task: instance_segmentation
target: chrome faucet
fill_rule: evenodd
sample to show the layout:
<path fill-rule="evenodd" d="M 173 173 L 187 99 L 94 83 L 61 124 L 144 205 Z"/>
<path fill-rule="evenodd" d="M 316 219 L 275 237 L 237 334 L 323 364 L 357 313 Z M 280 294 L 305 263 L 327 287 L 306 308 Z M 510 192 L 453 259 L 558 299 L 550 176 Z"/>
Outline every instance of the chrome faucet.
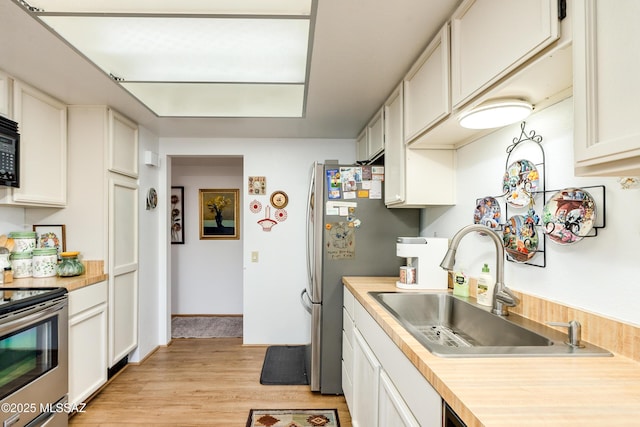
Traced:
<path fill-rule="evenodd" d="M 496 248 L 496 282 L 494 290 L 492 313 L 502 316 L 509 315 L 507 307 L 515 307 L 520 301 L 509 288 L 504 285 L 504 263 L 505 251 L 503 242 L 489 227 L 479 224 L 473 224 L 460 229 L 454 236 L 451 241 L 447 252 L 440 265 L 445 270 L 452 271 L 455 263 L 455 257 L 458 246 L 463 237 L 472 232 L 481 232 L 492 239 Z"/>

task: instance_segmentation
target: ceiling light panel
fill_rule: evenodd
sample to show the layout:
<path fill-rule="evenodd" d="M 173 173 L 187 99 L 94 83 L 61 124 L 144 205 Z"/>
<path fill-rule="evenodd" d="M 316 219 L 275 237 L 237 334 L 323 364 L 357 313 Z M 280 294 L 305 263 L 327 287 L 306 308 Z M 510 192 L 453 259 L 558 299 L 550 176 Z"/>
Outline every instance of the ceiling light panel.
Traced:
<path fill-rule="evenodd" d="M 253 15 L 310 15 L 311 9 L 311 0 L 178 0 L 94 0 L 90 1 L 66 0 L 28 0 L 29 4 L 46 12 L 83 13 L 123 13 L 128 14 L 139 13 L 162 14 L 230 14 Z"/>
<path fill-rule="evenodd" d="M 309 30 L 309 19 L 267 19 L 245 18 L 241 19 L 182 17 L 132 17 L 64 16 L 48 15 L 40 17 L 43 21 L 108 74 L 112 74 L 127 81 L 216 82 L 240 82 L 303 83 L 305 79 Z"/>
<path fill-rule="evenodd" d="M 208 84 L 186 83 L 134 83 L 123 82 L 122 86 L 143 102 L 158 115 L 162 116 L 185 117 L 299 117 L 303 116 L 304 90 L 304 85 L 270 85 L 248 84 Z"/>

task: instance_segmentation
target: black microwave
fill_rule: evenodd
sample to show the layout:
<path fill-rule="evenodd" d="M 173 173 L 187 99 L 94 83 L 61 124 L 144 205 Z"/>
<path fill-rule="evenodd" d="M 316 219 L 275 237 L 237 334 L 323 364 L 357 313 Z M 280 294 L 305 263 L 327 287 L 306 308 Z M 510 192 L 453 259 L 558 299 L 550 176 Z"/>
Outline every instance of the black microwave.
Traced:
<path fill-rule="evenodd" d="M 20 150 L 19 149 L 20 136 L 18 132 L 18 124 L 15 122 L 0 116 L 0 186 L 6 186 L 19 188 L 19 166 L 20 162 L 19 157 Z"/>

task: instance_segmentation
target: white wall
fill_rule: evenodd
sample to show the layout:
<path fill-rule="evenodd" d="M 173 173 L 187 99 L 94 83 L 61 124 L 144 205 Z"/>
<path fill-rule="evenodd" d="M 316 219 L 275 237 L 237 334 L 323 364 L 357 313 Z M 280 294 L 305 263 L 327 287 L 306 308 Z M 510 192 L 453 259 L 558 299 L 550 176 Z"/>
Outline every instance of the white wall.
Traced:
<path fill-rule="evenodd" d="M 167 156 L 236 156 L 244 158 L 244 164 L 241 191 L 243 199 L 241 214 L 243 289 L 244 339 L 245 344 L 297 344 L 309 342 L 310 319 L 299 300 L 300 293 L 306 282 L 305 229 L 306 202 L 309 180 L 309 174 L 312 162 L 333 158 L 349 164 L 355 160 L 355 140 L 287 139 L 202 139 L 162 138 L 160 142 L 161 159 L 166 163 Z M 264 209 L 259 215 L 249 212 L 248 204 L 254 198 L 247 195 L 248 176 L 265 176 L 267 180 L 267 195 L 255 197 L 266 207 L 269 203 L 269 195 L 276 190 L 283 190 L 289 195 L 288 218 L 274 227 L 270 232 L 265 232 L 256 222 L 264 216 Z M 171 184 L 172 171 L 170 167 L 165 170 L 165 182 L 161 184 L 165 191 Z M 162 291 L 170 301 L 171 280 L 167 279 Z M 167 208 L 162 232 L 168 237 L 169 212 Z M 259 251 L 259 263 L 252 263 L 249 258 L 252 251 Z M 171 266 L 167 267 L 166 278 L 172 277 Z M 173 311 L 168 301 L 165 312 L 169 314 Z M 179 280 L 189 280 L 188 271 Z M 164 318 L 168 333 L 168 318 Z"/>
<path fill-rule="evenodd" d="M 505 284 L 514 289 L 630 323 L 640 325 L 640 312 L 637 308 L 637 302 L 640 298 L 640 280 L 637 243 L 640 233 L 640 223 L 637 219 L 640 208 L 640 189 L 623 190 L 614 178 L 593 178 L 575 177 L 573 173 L 572 97 L 531 116 L 526 123 L 526 130 L 534 130 L 544 138 L 542 144 L 546 154 L 546 177 L 547 199 L 553 195 L 551 191 L 573 186 L 605 185 L 606 192 L 606 227 L 597 231 L 598 235 L 570 245 L 559 245 L 546 239 L 546 269 L 508 261 L 505 267 Z M 450 208 L 426 208 L 423 213 L 422 236 L 452 237 L 458 229 L 472 222 L 477 198 L 501 194 L 507 154 L 505 150 L 520 133 L 520 125 L 516 124 L 495 132 L 458 150 L 457 204 Z M 478 277 L 483 262 L 488 262 L 492 271 L 495 271 L 494 245 L 485 237 L 469 234 L 461 243 L 456 265 L 465 267 L 469 274 Z M 541 214 L 544 202 L 538 202 L 535 209 Z M 519 154 L 511 156 L 510 161 L 528 157 Z M 510 208 L 509 215 L 521 213 Z M 600 213 L 604 211 L 603 206 L 598 206 Z"/>
<path fill-rule="evenodd" d="M 17 207 L 6 207 L 2 206 L 0 209 L 0 234 L 4 234 L 8 235 L 10 232 L 15 231 L 31 230 L 31 225 L 25 225 L 25 209 Z"/>
<path fill-rule="evenodd" d="M 139 323 L 138 346 L 130 356 L 130 361 L 138 362 L 163 342 L 164 329 L 160 327 L 163 317 L 159 310 L 163 306 L 160 301 L 159 286 L 162 262 L 163 237 L 157 231 L 162 225 L 162 207 L 166 198 L 163 194 L 159 195 L 158 208 L 147 211 L 145 203 L 147 192 L 151 187 L 158 189 L 160 180 L 160 168 L 144 164 L 144 152 L 149 151 L 158 153 L 158 138 L 143 127 L 139 127 L 139 159 L 141 159 L 139 167 L 139 208 L 138 212 L 139 252 L 138 275 L 139 297 Z"/>
<path fill-rule="evenodd" d="M 172 271 L 171 304 L 172 314 L 243 314 L 243 267 L 242 246 L 244 235 L 242 224 L 240 224 L 240 240 L 199 240 L 199 189 L 243 189 L 243 179 L 242 158 L 217 157 L 213 158 L 199 157 L 187 160 L 179 158 L 172 158 L 172 177 L 171 186 L 184 186 L 184 244 L 171 244 Z M 240 191 L 240 208 L 246 205 L 245 191 Z"/>

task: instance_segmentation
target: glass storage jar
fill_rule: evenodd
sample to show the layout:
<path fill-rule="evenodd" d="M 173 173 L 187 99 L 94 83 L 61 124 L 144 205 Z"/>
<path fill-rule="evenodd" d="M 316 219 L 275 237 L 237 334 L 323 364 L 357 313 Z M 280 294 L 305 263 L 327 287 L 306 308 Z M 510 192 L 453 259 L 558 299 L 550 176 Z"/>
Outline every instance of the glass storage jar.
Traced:
<path fill-rule="evenodd" d="M 9 233 L 9 237 L 13 239 L 14 245 L 12 252 L 17 253 L 31 253 L 36 246 L 36 232 L 22 231 L 18 231 Z"/>
<path fill-rule="evenodd" d="M 13 274 L 13 278 L 21 278 L 32 277 L 32 256 L 31 252 L 17 253 L 13 252 L 10 257 Z"/>
<path fill-rule="evenodd" d="M 34 278 L 49 277 L 55 276 L 57 271 L 57 252 L 56 248 L 34 248 L 32 254 L 32 275 Z"/>
<path fill-rule="evenodd" d="M 57 271 L 58 276 L 63 277 L 67 277 L 80 275 L 84 273 L 84 266 L 78 258 L 79 252 L 63 252 L 60 254 L 61 258 L 61 262 L 58 264 Z"/>

